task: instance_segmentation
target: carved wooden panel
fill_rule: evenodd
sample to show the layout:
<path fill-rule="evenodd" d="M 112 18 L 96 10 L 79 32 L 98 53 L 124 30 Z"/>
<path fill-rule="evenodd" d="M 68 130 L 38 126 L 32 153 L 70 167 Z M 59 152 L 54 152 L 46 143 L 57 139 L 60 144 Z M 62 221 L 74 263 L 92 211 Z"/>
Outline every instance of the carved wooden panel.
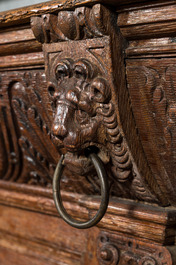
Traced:
<path fill-rule="evenodd" d="M 62 0 L 53 0 L 46 4 L 6 13 L 0 14 L 0 55 L 0 89 L 0 244 L 0 262 L 4 265 L 52 264 L 137 265 L 170 265 L 176 263 L 175 240 L 175 211 L 176 197 L 175 160 L 176 156 L 175 125 L 175 82 L 176 60 L 172 57 L 175 52 L 175 1 L 117 0 L 76 0 L 72 1 Z M 68 213 L 82 221 L 88 219 L 98 211 L 100 199 L 91 195 L 100 194 L 100 183 L 90 161 L 85 155 L 88 146 L 92 148 L 102 160 L 108 175 L 111 196 L 108 211 L 97 227 L 81 232 L 69 227 L 59 218 L 53 201 L 51 185 L 54 171 L 61 154 L 65 155 L 65 167 L 62 177 L 62 197 Z M 153 55 L 157 57 L 170 57 L 165 59 L 154 59 Z M 108 7 L 96 2 L 114 6 Z M 30 30 L 29 20 L 32 15 L 31 24 Z M 157 205 L 171 206 L 166 208 Z M 125 61 L 125 56 L 131 59 Z M 124 74 L 127 65 L 127 75 Z"/>
<path fill-rule="evenodd" d="M 53 82 L 49 82 L 49 87 L 47 87 L 44 71 L 34 71 L 24 71 L 1 74 L 1 132 L 0 136 L 1 146 L 0 166 L 1 179 L 21 183 L 25 183 L 47 187 L 51 186 L 52 178 L 56 164 L 63 149 L 58 139 L 54 136 L 55 129 L 58 133 L 57 122 L 56 107 L 52 106 L 54 102 L 52 93 L 54 88 Z M 52 53 L 51 61 L 60 66 L 65 63 L 77 61 L 74 68 L 81 66 L 91 67 L 95 69 L 95 73 L 88 73 L 94 77 L 91 83 L 91 91 L 87 90 L 82 96 L 83 101 L 79 103 L 83 111 L 76 111 L 76 118 L 77 126 L 81 126 L 77 133 L 83 133 L 80 137 L 83 141 L 78 146 L 94 145 L 101 150 L 99 154 L 106 165 L 112 185 L 112 194 L 117 196 L 137 196 L 140 198 L 146 198 L 150 200 L 150 193 L 145 190 L 137 180 L 141 176 L 132 177 L 132 164 L 128 150 L 118 127 L 118 123 L 114 105 L 111 101 L 110 90 L 107 80 L 102 76 L 96 76 L 96 71 L 100 73 L 97 62 L 101 57 L 96 58 L 96 52 L 100 52 L 105 53 L 101 40 L 99 43 L 92 41 L 88 44 L 87 59 L 83 49 L 84 59 L 78 60 L 71 55 L 70 62 L 67 56 L 71 54 L 72 45 L 68 48 L 61 54 Z M 80 193 L 91 194 L 97 194 L 100 188 L 95 174 L 92 170 L 87 159 L 80 156 L 76 159 L 77 154 L 70 153 L 66 159 L 67 166 L 63 178 L 63 189 Z M 126 183 L 132 183 L 135 190 L 131 190 L 131 195 L 126 190 Z M 67 111 L 63 101 L 58 110 L 61 114 Z M 67 122 L 68 115 L 64 121 L 67 127 L 71 126 L 72 119 L 71 115 L 68 125 Z M 87 85 L 78 78 L 81 88 Z M 90 92 L 94 100 L 91 108 Z M 109 165 L 110 159 L 114 165 L 111 170 Z M 104 47 L 109 40 L 105 39 Z M 51 66 L 51 74 L 53 71 L 54 66 Z M 90 51 L 90 45 L 94 52 Z M 107 147 L 103 146 L 106 141 Z M 93 118 L 89 119 L 88 114 Z M 76 128 L 73 127 L 76 133 Z"/>
<path fill-rule="evenodd" d="M 45 79 L 45 75 L 43 71 L 36 70 L 34 71 L 25 71 L 1 74 L 1 99 L 0 103 L 1 108 L 0 112 L 1 118 L 1 127 L 0 139 L 2 148 L 0 150 L 0 179 L 21 183 L 27 183 L 33 185 L 38 185 L 46 187 L 51 187 L 52 177 L 54 173 L 55 166 L 60 156 L 59 151 L 51 139 L 51 124 L 53 117 L 53 111 L 51 107 L 50 100 L 48 93 Z M 63 178 L 64 187 L 67 187 L 67 190 L 76 191 L 81 193 L 84 192 L 88 194 L 95 190 L 87 179 L 84 184 L 79 178 L 79 176 L 72 181 L 73 176 L 67 172 L 68 177 Z"/>
<path fill-rule="evenodd" d="M 1 179 L 32 184 L 40 183 L 42 186 L 46 186 L 51 180 L 50 175 L 53 168 L 53 164 L 55 161 L 52 155 L 55 150 L 53 145 L 50 140 L 49 129 L 50 116 L 49 115 L 47 105 L 44 109 L 44 104 L 47 103 L 46 93 L 44 93 L 45 87 L 45 76 L 43 71 L 21 71 L 23 72 L 3 73 L 1 75 L 1 140 L 5 146 L 1 150 L 3 158 L 1 168 L 2 168 Z M 7 152 L 7 157 L 3 155 Z M 9 165 L 11 165 L 11 172 Z"/>
<path fill-rule="evenodd" d="M 162 196 L 160 187 L 152 175 L 144 159 L 143 149 L 138 150 L 139 142 L 129 104 L 129 100 L 125 84 L 124 65 L 122 51 L 123 41 L 113 22 L 117 18 L 116 14 L 98 4 L 91 7 L 83 7 L 77 8 L 72 11 L 62 11 L 54 15 L 46 15 L 32 18 L 31 25 L 36 38 L 43 43 L 43 48 L 45 56 L 45 65 L 46 81 L 43 70 L 31 70 L 1 73 L 2 106 L 1 110 L 2 122 L 1 143 L 5 137 L 9 148 L 8 156 L 4 156 L 5 150 L 1 152 L 1 179 L 43 186 L 50 188 L 55 166 L 59 159 L 61 153 L 65 153 L 65 169 L 62 181 L 63 189 L 84 194 L 99 194 L 100 186 L 95 172 L 90 164 L 90 160 L 85 157 L 85 149 L 89 146 L 95 150 L 103 161 L 108 173 L 111 190 L 111 195 L 116 196 L 166 204 L 168 199 Z M 6 176 L 6 172 L 11 162 L 13 172 Z M 6 123 L 7 116 L 11 125 Z M 14 134 L 13 138 L 8 135 Z"/>
<path fill-rule="evenodd" d="M 48 83 L 48 90 L 51 98 L 54 115 L 52 127 L 52 136 L 53 140 L 61 152 L 68 152 L 66 156 L 65 163 L 69 170 L 81 175 L 90 174 L 92 169 L 85 158 L 83 151 L 88 145 L 97 148 L 99 155 L 109 171 L 110 180 L 116 183 L 112 188 L 113 195 L 128 196 L 130 192 L 132 197 L 144 198 L 150 200 L 151 194 L 147 192 L 143 186 L 141 178 L 137 168 L 132 165 L 132 159 L 125 140 L 120 125 L 120 118 L 117 113 L 118 113 L 116 102 L 115 88 L 111 80 L 111 75 L 112 63 L 109 58 L 110 54 L 110 40 L 108 36 L 100 39 L 80 41 L 79 43 L 72 42 L 66 43 L 44 45 L 46 61 L 46 71 Z M 128 189 L 130 184 L 131 190 Z"/>
<path fill-rule="evenodd" d="M 132 106 L 143 146 L 148 161 L 154 175 L 161 187 L 164 194 L 169 197 L 170 202 L 176 204 L 176 179 L 175 175 L 176 165 L 176 129 L 175 131 L 176 119 L 175 113 L 176 109 L 176 77 L 175 73 L 176 69 L 176 59 L 160 59 L 156 60 L 152 60 L 142 60 L 144 61 L 136 60 L 128 61 L 127 66 L 127 71 L 130 93 L 132 102 Z M 136 82 L 134 82 L 134 74 L 136 77 Z"/>

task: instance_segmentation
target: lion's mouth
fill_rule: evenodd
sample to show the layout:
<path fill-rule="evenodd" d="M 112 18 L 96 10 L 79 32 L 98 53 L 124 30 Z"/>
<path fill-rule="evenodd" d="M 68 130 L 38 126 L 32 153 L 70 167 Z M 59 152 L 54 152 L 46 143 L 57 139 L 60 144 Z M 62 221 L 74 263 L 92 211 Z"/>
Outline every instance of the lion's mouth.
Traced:
<path fill-rule="evenodd" d="M 110 158 L 107 151 L 101 149 L 96 145 L 90 145 L 90 142 L 89 145 L 84 145 L 86 146 L 85 150 L 83 147 L 81 151 L 75 152 L 67 152 L 65 153 L 64 164 L 67 168 L 70 171 L 77 174 L 81 175 L 85 175 L 89 173 L 94 172 L 94 167 L 90 159 L 89 158 L 89 154 L 92 153 L 96 153 L 100 158 L 103 162 L 105 164 L 107 164 L 109 162 Z"/>
<path fill-rule="evenodd" d="M 64 159 L 64 164 L 70 172 L 72 172 L 81 175 L 85 175 L 89 173 L 94 171 L 94 168 L 92 164 L 90 159 L 88 157 L 90 152 L 91 153 L 96 153 L 100 158 L 104 164 L 108 163 L 110 159 L 108 152 L 103 146 L 97 143 L 91 142 L 87 142 L 77 146 L 73 145 L 66 144 L 66 143 L 57 137 L 52 135 L 52 138 L 53 142 L 57 147 L 58 151 L 60 154 L 64 154 L 65 158 Z"/>
<path fill-rule="evenodd" d="M 64 154 L 68 152 L 71 153 L 76 153 L 78 155 L 85 155 L 85 151 L 90 147 L 92 151 L 93 152 L 98 153 L 101 148 L 100 145 L 96 144 L 92 142 L 86 142 L 79 145 L 72 145 L 65 142 L 63 138 L 63 140 L 58 138 L 57 136 L 52 135 L 52 140 L 55 145 L 60 153 Z M 86 153 L 87 155 L 87 152 Z"/>
<path fill-rule="evenodd" d="M 77 153 L 73 153 L 67 152 L 65 155 L 64 160 L 64 164 L 70 172 L 81 175 L 85 175 L 90 172 L 93 171 L 93 167 L 90 160 L 86 156 L 80 155 Z"/>

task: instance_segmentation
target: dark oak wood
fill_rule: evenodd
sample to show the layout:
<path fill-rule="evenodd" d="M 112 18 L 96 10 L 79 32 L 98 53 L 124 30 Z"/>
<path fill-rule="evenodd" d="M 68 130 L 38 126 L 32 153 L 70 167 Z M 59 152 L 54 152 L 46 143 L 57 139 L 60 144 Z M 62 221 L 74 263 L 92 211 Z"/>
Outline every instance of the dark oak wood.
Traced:
<path fill-rule="evenodd" d="M 4 72 L 4 68 L 7 71 L 12 70 L 16 70 L 18 67 L 18 70 L 23 69 L 24 71 L 25 67 L 27 69 L 32 69 L 41 67 L 42 69 L 44 66 L 44 57 L 42 52 L 38 52 L 36 53 L 32 52 L 30 53 L 13 55 L 3 56 L 0 57 L 0 71 L 3 72 Z"/>
<path fill-rule="evenodd" d="M 83 0 L 69 1 L 59 0 L 0 13 L 0 265 L 43 265 L 47 264 L 72 265 L 105 265 L 176 265 L 176 244 L 175 240 L 176 228 L 175 127 L 175 81 L 176 1 L 100 0 Z M 108 175 L 110 187 L 110 203 L 106 214 L 96 227 L 80 231 L 70 227 L 61 220 L 55 208 L 51 189 L 54 170 L 61 154 L 65 154 L 65 168 L 62 179 L 62 197 L 68 213 L 82 222 L 94 216 L 100 205 L 100 187 L 96 174 L 84 154 L 84 149 L 90 144 L 103 162 Z"/>
<path fill-rule="evenodd" d="M 41 263 L 41 265 L 47 254 L 48 262 L 52 257 L 53 262 L 66 262 L 66 264 L 89 264 L 90 260 L 94 259 L 96 265 L 97 254 L 96 246 L 100 238 L 104 237 L 104 232 L 102 233 L 98 228 L 94 228 L 80 232 L 79 230 L 71 228 L 57 217 L 57 213 L 52 199 L 38 196 L 39 191 L 42 195 L 42 190 L 38 190 L 31 186 L 31 195 L 28 188 L 28 194 L 9 190 L 1 190 L 0 203 L 8 206 L 1 206 L 1 212 L 0 229 L 4 234 L 8 232 L 5 240 L 0 240 L 0 245 L 7 248 L 22 254 L 28 258 L 28 256 L 35 257 L 37 256 Z M 176 223 L 176 217 L 174 208 L 168 208 L 164 209 L 160 207 L 140 204 L 135 202 L 119 199 L 110 202 L 109 209 L 104 219 L 100 222 L 99 227 L 104 230 L 109 231 L 106 236 L 114 238 L 114 242 L 121 253 L 127 260 L 128 256 L 123 252 L 128 250 L 120 246 L 122 241 L 132 249 L 132 244 L 138 244 L 143 251 L 132 252 L 131 259 L 133 259 L 133 254 L 139 255 L 138 259 L 147 259 L 147 255 L 151 256 L 151 248 L 155 258 L 161 252 L 167 253 L 168 257 L 168 264 L 172 264 L 170 255 L 167 249 L 162 245 L 173 245 L 175 234 L 174 227 Z M 86 213 L 89 208 L 89 211 L 99 208 L 97 203 L 87 202 L 87 198 L 80 196 L 75 197 L 75 194 L 65 193 L 63 197 L 66 203 L 65 205 L 68 211 L 74 216 L 81 218 L 88 218 Z M 88 257 L 89 252 L 87 252 L 90 247 L 92 249 L 90 257 Z M 161 258 L 166 260 L 166 254 L 163 254 Z M 48 190 L 49 197 L 52 197 L 52 192 Z M 21 244 L 26 245 L 27 249 L 23 247 Z M 78 203 L 81 207 L 75 207 Z M 82 263 L 84 259 L 88 263 Z M 102 249 L 101 244 L 98 249 Z M 11 245 L 13 241 L 13 250 Z M 43 194 L 47 191 L 43 190 Z M 82 255 L 81 262 L 79 260 Z"/>
<path fill-rule="evenodd" d="M 110 22 L 111 18 L 117 18 L 115 13 L 111 13 L 108 9 L 97 4 L 92 7 L 82 7 L 73 11 L 62 11 L 55 15 L 50 15 L 31 18 L 31 24 L 34 34 L 38 40 L 44 43 L 46 79 L 42 70 L 26 71 L 16 71 L 1 74 L 2 96 L 7 101 L 2 101 L 2 138 L 6 138 L 8 149 L 11 142 L 11 136 L 5 134 L 8 129 L 6 122 L 6 115 L 12 115 L 9 126 L 13 126 L 16 133 L 10 153 L 16 156 L 17 161 L 11 165 L 13 172 L 8 170 L 8 163 L 11 163 L 10 154 L 4 162 L 4 168 L 2 168 L 2 179 L 7 180 L 50 187 L 54 169 L 61 153 L 67 153 L 65 160 L 66 169 L 63 179 L 63 188 L 67 190 L 87 194 L 97 194 L 99 190 L 99 182 L 93 180 L 95 173 L 90 165 L 90 161 L 84 157 L 84 149 L 90 145 L 96 147 L 101 158 L 105 165 L 108 172 L 112 195 L 160 203 L 164 205 L 168 205 L 167 198 L 161 196 L 160 188 L 152 177 L 144 157 L 137 134 L 129 102 L 128 94 L 124 92 L 126 88 L 125 83 L 125 71 L 123 61 L 122 49 L 125 43 L 121 35 L 115 32 L 114 25 Z M 56 67 L 70 67 L 69 77 L 60 81 L 63 76 L 58 76 L 60 70 L 55 74 Z M 14 57 L 15 60 L 11 62 L 9 67 L 14 67 L 18 58 L 23 60 L 18 64 L 24 67 L 23 57 L 19 55 Z M 16 46 L 24 41 L 21 36 L 23 30 L 18 30 Z M 36 66 L 36 59 L 33 53 L 30 67 Z M 111 72 L 120 74 L 113 77 L 117 80 L 114 84 Z M 117 65 L 113 58 L 115 53 L 119 58 Z M 7 104 L 11 104 L 11 111 L 5 111 Z M 88 74 L 84 81 L 84 73 L 78 72 L 82 69 Z M 77 12 L 82 13 L 82 21 L 78 19 Z M 77 94 L 82 90 L 83 86 L 87 86 L 87 91 Z M 33 38 L 32 32 L 27 31 L 29 39 Z M 124 135 L 123 129 L 129 141 L 129 148 Z M 119 96 L 116 95 L 116 85 L 117 83 Z M 109 25 L 103 24 L 106 17 Z M 136 163 L 143 166 L 138 169 Z M 73 22 L 80 23 L 80 28 Z M 16 41 L 12 34 L 11 41 Z M 78 43 L 73 40 L 83 39 Z M 114 40 L 113 47 L 111 47 L 111 40 Z M 19 158 L 24 162 L 19 165 Z M 2 157 L 5 150 L 5 146 L 2 150 Z M 60 82 L 60 87 L 56 86 L 57 82 Z M 57 99 L 62 93 L 62 99 Z M 124 106 L 127 112 L 124 116 Z M 18 138 L 19 145 L 15 144 Z M 130 185 L 130 194 L 127 190 Z M 135 146 L 133 140 L 136 136 Z M 110 54 L 106 59 L 105 54 Z M 59 28 L 56 27 L 59 20 Z M 112 31 L 108 30 L 112 25 Z M 72 41 L 66 41 L 71 37 Z M 71 108 L 74 103 L 75 109 Z M 147 188 L 149 184 L 151 191 Z M 91 175 L 86 179 L 87 174 Z M 12 58 L 8 56 L 6 60 Z M 60 43 L 53 42 L 65 41 Z M 3 34 L 8 36 L 7 32 Z M 132 153 L 136 154 L 134 158 Z M 75 117 L 76 121 L 71 118 Z M 84 182 L 82 180 L 84 175 Z"/>
<path fill-rule="evenodd" d="M 136 10 L 129 12 L 123 12 L 119 15 L 118 20 L 118 24 L 121 29 L 122 34 L 127 38 L 130 39 L 143 37 L 144 38 L 149 37 L 149 38 L 153 37 L 174 36 L 175 30 L 174 32 L 175 24 L 175 13 L 176 5 L 174 4 L 166 4 L 165 6 L 149 7 L 151 8 L 146 7 L 146 8 L 140 10 Z"/>
<path fill-rule="evenodd" d="M 17 23 L 15 24 L 21 23 L 29 19 L 31 16 L 44 14 L 48 13 L 52 13 L 61 10 L 68 9 L 78 7 L 76 6 L 92 5 L 96 3 L 106 4 L 114 6 L 117 6 L 122 5 L 122 2 L 119 0 L 78 0 L 74 1 L 70 0 L 69 1 L 65 0 L 56 0 L 52 1 L 48 1 L 47 3 L 33 5 L 33 6 L 23 8 L 19 8 L 19 9 L 2 12 L 0 14 L 0 22 L 2 26 L 4 25 L 8 25 L 12 23 Z M 132 0 L 134 1 L 128 0 L 123 0 L 123 5 L 126 4 L 136 3 L 141 2 L 147 2 L 147 0 Z M 152 2 L 157 2 L 157 0 L 156 0 Z"/>

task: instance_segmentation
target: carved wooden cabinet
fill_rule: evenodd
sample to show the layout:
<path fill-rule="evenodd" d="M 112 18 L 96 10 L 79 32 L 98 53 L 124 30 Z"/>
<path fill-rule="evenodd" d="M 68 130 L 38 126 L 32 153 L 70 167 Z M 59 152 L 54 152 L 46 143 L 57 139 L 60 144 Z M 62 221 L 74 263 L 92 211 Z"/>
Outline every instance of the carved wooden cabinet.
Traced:
<path fill-rule="evenodd" d="M 139 0 L 77 0 L 71 1 L 57 0 L 28 7 L 0 13 L 0 265 L 111 265 L 167 265 L 176 264 L 176 109 L 176 3 L 172 0 L 167 1 L 155 0 L 151 1 Z M 90 158 L 91 154 L 95 155 L 102 167 L 108 186 L 103 194 L 109 202 L 107 210 L 100 222 L 90 228 L 80 230 L 69 225 L 58 214 L 53 198 L 52 183 L 55 170 L 59 160 L 62 167 L 60 186 L 64 208 L 73 219 L 81 223 L 94 218 L 102 201 L 101 194 L 103 187 L 99 179 L 101 175 Z"/>

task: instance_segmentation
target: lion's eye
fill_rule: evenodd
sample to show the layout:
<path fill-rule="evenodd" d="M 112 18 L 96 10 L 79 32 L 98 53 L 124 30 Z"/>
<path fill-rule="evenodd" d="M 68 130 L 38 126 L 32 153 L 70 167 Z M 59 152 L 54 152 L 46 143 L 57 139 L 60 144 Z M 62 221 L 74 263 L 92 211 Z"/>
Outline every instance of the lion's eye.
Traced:
<path fill-rule="evenodd" d="M 93 86 L 93 91 L 95 96 L 100 98 L 102 95 L 99 89 L 95 86 Z"/>
<path fill-rule="evenodd" d="M 103 95 L 102 91 L 101 91 L 99 86 L 100 84 L 96 82 L 92 82 L 94 83 L 91 85 L 91 90 L 94 96 L 94 100 L 95 100 L 99 102 L 103 102 L 104 99 L 102 98 L 104 98 Z"/>
<path fill-rule="evenodd" d="M 76 65 L 74 69 L 74 75 L 76 78 L 85 80 L 87 76 L 86 70 L 81 66 L 80 65 Z"/>
<path fill-rule="evenodd" d="M 96 77 L 98 78 L 95 78 L 91 85 L 90 90 L 91 88 L 91 92 L 94 96 L 94 100 L 100 103 L 100 102 L 102 103 L 108 101 L 110 96 L 110 90 L 108 84 L 106 80 L 100 77 Z"/>
<path fill-rule="evenodd" d="M 65 64 L 59 64 L 58 66 L 57 64 L 56 71 L 56 76 L 57 80 L 62 80 L 64 77 L 69 76 L 69 67 Z"/>

